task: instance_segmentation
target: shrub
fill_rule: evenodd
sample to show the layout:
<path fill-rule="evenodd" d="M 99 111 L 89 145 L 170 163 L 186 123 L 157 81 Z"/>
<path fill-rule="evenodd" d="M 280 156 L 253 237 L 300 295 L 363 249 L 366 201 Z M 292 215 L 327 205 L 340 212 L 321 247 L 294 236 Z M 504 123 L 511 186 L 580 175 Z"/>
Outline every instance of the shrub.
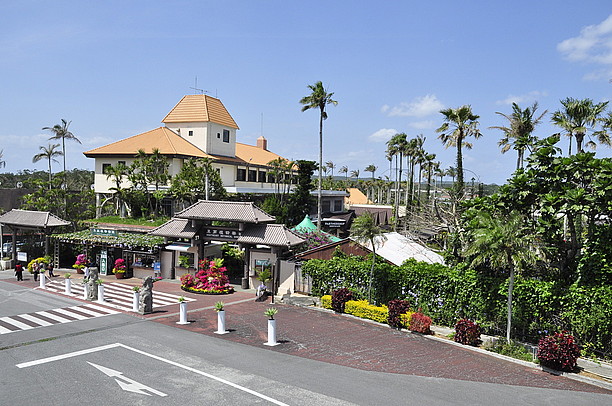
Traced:
<path fill-rule="evenodd" d="M 345 288 L 341 288 L 332 292 L 332 309 L 337 312 L 344 313 L 345 309 L 345 305 L 348 301 L 353 299 L 353 294 L 349 289 Z"/>
<path fill-rule="evenodd" d="M 534 360 L 533 353 L 524 346 L 519 343 L 512 341 L 509 344 L 505 339 L 501 339 L 490 345 L 485 348 L 486 350 L 514 358 L 529 362 L 533 362 Z"/>
<path fill-rule="evenodd" d="M 332 309 L 332 304 L 331 306 L 332 300 L 332 296 L 330 295 L 325 295 L 321 297 L 321 307 L 325 308 L 326 309 Z"/>
<path fill-rule="evenodd" d="M 408 301 L 399 299 L 395 299 L 388 302 L 388 318 L 387 323 L 392 327 L 398 328 L 398 329 L 407 327 L 409 323 L 405 323 L 400 316 L 410 310 L 410 305 Z"/>
<path fill-rule="evenodd" d="M 565 332 L 561 332 L 541 338 L 538 345 L 538 358 L 542 365 L 561 371 L 573 371 L 576 366 L 578 357 L 580 356 L 580 350 L 573 336 Z"/>
<path fill-rule="evenodd" d="M 412 315 L 416 312 L 409 311 L 400 315 L 401 322 L 406 326 L 409 328 L 410 326 Z"/>
<path fill-rule="evenodd" d="M 353 315 L 357 317 L 373 320 L 382 323 L 386 323 L 388 318 L 388 310 L 387 306 L 379 306 L 371 305 L 368 301 L 364 300 L 354 301 L 356 300 L 351 300 L 345 303 L 345 313 Z"/>
<path fill-rule="evenodd" d="M 456 323 L 455 328 L 455 332 L 454 341 L 466 345 L 476 345 L 480 339 L 480 328 L 477 324 L 470 320 L 466 319 L 461 319 Z"/>
<path fill-rule="evenodd" d="M 418 332 L 424 334 L 430 334 L 432 333 L 430 328 L 432 323 L 432 319 L 420 312 L 416 312 L 412 314 L 410 321 L 409 328 L 411 331 Z"/>

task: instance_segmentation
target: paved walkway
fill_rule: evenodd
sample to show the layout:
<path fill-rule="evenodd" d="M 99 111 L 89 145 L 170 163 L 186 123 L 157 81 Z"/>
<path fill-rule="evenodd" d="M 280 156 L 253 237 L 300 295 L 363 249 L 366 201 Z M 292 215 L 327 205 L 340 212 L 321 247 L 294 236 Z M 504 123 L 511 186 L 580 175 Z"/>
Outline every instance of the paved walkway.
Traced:
<path fill-rule="evenodd" d="M 178 304 L 156 307 L 151 314 L 138 316 L 158 323 L 243 344 L 255 346 L 287 354 L 364 370 L 492 383 L 612 394 L 612 380 L 597 386 L 564 376 L 557 376 L 533 367 L 499 358 L 487 352 L 457 345 L 444 339 L 428 337 L 414 333 L 398 331 L 387 326 L 320 309 L 301 307 L 277 303 L 277 341 L 281 344 L 272 348 L 263 345 L 267 340 L 267 319 L 263 312 L 271 306 L 271 302 L 255 302 L 254 292 L 241 290 L 229 295 L 199 295 L 183 292 L 177 281 L 164 281 L 155 282 L 154 291 L 175 295 L 181 295 L 194 300 L 188 304 L 188 325 L 179 325 Z M 230 333 L 217 336 L 217 316 L 213 308 L 216 301 L 224 301 L 226 310 L 226 326 Z M 24 275 L 25 281 L 15 283 L 38 286 L 29 275 Z M 140 279 L 127 279 L 119 282 L 131 285 L 141 285 Z M 600 367 L 603 376 L 612 375 L 612 370 Z M 116 278 L 102 277 L 107 281 L 117 282 Z M 58 270 L 55 274 L 62 275 L 66 270 Z"/>

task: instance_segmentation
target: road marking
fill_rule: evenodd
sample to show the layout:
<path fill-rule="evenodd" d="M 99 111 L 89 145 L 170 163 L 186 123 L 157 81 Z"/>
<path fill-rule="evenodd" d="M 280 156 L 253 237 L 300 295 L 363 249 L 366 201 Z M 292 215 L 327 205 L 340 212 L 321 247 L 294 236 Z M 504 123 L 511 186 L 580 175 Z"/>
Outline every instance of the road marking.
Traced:
<path fill-rule="evenodd" d="M 0 320 L 4 322 L 12 325 L 16 327 L 21 330 L 28 330 L 34 328 L 34 327 L 21 322 L 10 317 L 1 317 Z"/>
<path fill-rule="evenodd" d="M 147 391 L 157 395 L 163 397 L 167 396 L 167 394 L 163 393 L 131 379 L 124 376 L 121 372 L 89 362 L 86 362 L 101 371 L 108 376 L 115 378 L 115 380 L 120 386 L 124 390 L 149 396 L 152 395 L 144 391 Z"/>
<path fill-rule="evenodd" d="M 116 343 L 103 346 L 91 348 L 83 350 L 27 362 L 15 365 L 19 368 L 24 368 L 57 361 L 78 356 L 120 347 L 154 359 L 180 368 L 219 382 L 255 396 L 279 406 L 290 406 L 285 403 L 253 390 L 227 380 L 182 364 L 149 353 L 144 351 L 133 348 L 121 343 Z"/>

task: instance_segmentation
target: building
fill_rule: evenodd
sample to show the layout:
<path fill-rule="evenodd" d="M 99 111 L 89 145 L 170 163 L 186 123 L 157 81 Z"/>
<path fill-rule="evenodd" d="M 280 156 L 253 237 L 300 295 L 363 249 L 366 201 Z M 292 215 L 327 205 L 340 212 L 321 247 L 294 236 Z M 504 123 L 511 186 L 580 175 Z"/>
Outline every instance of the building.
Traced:
<path fill-rule="evenodd" d="M 204 94 L 184 96 L 171 110 L 162 121 L 164 126 L 97 148 L 84 152 L 85 156 L 95 159 L 95 175 L 94 186 L 96 197 L 97 215 L 101 215 L 102 206 L 112 198 L 114 184 L 105 173 L 106 168 L 122 163 L 128 166 L 135 161 L 137 152 L 141 149 L 147 154 L 152 154 L 155 148 L 166 158 L 169 164 L 169 174 L 173 176 L 179 173 L 186 159 L 195 158 L 210 158 L 213 166 L 219 173 L 226 191 L 230 193 L 250 193 L 263 194 L 276 192 L 275 171 L 268 163 L 277 159 L 288 160 L 268 150 L 267 140 L 262 136 L 257 139 L 256 145 L 249 145 L 237 142 L 238 125 L 220 100 Z M 122 187 L 130 187 L 129 182 L 125 179 Z"/>

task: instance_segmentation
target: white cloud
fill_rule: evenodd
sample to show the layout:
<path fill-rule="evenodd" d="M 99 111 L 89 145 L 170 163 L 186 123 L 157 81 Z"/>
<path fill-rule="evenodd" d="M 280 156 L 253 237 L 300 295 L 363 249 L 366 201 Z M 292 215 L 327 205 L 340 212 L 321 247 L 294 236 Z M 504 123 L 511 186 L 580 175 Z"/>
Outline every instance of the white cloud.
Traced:
<path fill-rule="evenodd" d="M 437 98 L 435 95 L 424 95 L 426 96 L 416 98 L 409 102 L 401 102 L 398 106 L 392 107 L 385 105 L 381 108 L 381 111 L 389 116 L 416 117 L 424 117 L 440 111 L 445 107 Z"/>
<path fill-rule="evenodd" d="M 395 129 L 390 129 L 382 128 L 384 129 L 380 129 L 369 136 L 368 139 L 371 142 L 386 142 L 393 136 L 399 132 Z"/>
<path fill-rule="evenodd" d="M 612 14 L 602 22 L 596 25 L 591 25 L 583 28 L 578 36 L 566 39 L 557 45 L 557 50 L 566 57 L 569 61 L 592 63 L 606 65 L 612 65 Z"/>
<path fill-rule="evenodd" d="M 432 120 L 423 120 L 425 121 L 420 121 L 408 123 L 408 125 L 412 128 L 420 130 L 431 129 L 435 128 L 436 123 Z"/>
<path fill-rule="evenodd" d="M 537 101 L 538 98 L 547 96 L 547 92 L 543 91 L 532 91 L 525 94 L 519 95 L 509 95 L 504 99 L 496 101 L 496 105 L 510 105 L 513 103 L 521 104 L 519 103 L 531 103 Z"/>

